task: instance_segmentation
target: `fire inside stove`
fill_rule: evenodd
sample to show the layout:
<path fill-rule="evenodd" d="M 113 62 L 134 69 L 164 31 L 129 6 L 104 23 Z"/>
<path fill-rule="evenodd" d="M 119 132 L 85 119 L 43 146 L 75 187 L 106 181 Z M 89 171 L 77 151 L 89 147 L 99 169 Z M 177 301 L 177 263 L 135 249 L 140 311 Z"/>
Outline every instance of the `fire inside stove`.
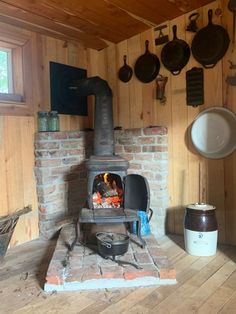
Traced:
<path fill-rule="evenodd" d="M 123 202 L 123 191 L 122 182 L 120 176 L 116 174 L 112 173 L 101 173 L 95 177 L 93 185 L 93 197 L 92 199 L 94 208 L 119 208 L 122 206 Z"/>

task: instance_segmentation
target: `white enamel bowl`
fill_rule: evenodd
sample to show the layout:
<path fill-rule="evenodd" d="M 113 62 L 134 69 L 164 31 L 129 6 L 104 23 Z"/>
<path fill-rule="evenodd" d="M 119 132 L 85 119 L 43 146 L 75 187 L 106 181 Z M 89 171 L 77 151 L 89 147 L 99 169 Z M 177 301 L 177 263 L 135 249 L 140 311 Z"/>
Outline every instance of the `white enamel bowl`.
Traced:
<path fill-rule="evenodd" d="M 221 107 L 213 107 L 207 109 L 203 111 L 197 116 L 192 125 L 191 132 L 191 139 L 193 144 L 195 148 L 202 156 L 213 159 L 218 159 L 223 158 L 227 156 L 233 152 L 236 148 L 236 116 L 233 112 L 228 109 Z"/>

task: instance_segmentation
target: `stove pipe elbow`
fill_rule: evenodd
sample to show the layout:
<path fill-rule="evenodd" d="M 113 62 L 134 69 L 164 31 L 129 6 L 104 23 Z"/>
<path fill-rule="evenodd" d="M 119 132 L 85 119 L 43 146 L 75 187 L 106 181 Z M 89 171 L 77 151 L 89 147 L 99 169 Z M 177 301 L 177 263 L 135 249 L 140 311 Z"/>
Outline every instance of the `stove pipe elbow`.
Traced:
<path fill-rule="evenodd" d="M 75 87 L 78 94 L 86 96 L 93 95 L 95 96 L 95 102 L 94 125 L 94 155 L 99 156 L 110 156 L 114 155 L 114 136 L 113 117 L 112 96 L 112 92 L 107 82 L 99 77 L 95 76 L 86 79 L 76 80 L 71 84 Z"/>

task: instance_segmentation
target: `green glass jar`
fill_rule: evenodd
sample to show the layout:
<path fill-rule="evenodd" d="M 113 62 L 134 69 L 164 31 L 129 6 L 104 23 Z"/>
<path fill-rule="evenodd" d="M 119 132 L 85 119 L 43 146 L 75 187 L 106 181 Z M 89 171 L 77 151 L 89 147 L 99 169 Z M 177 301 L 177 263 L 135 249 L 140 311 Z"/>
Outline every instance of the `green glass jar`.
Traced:
<path fill-rule="evenodd" d="M 44 111 L 39 111 L 38 114 L 38 131 L 41 132 L 47 132 L 48 130 L 48 113 Z"/>
<path fill-rule="evenodd" d="M 58 112 L 56 111 L 50 111 L 49 114 L 49 130 L 50 132 L 54 132 L 59 131 L 59 119 Z"/>

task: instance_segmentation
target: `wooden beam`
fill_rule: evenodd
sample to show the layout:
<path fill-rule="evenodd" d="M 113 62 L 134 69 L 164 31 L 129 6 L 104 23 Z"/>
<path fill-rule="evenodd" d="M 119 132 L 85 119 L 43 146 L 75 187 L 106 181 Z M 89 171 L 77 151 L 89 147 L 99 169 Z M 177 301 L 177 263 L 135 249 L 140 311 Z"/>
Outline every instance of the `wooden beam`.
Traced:
<path fill-rule="evenodd" d="M 202 6 L 208 3 L 212 2 L 212 0 L 193 0 L 189 1 L 169 0 L 149 0 L 148 2 L 145 0 L 130 0 L 126 1 L 122 0 L 105 0 L 108 2 L 118 7 L 139 17 L 149 21 L 157 25 L 158 25 L 168 20 L 171 20 L 183 14 L 184 13 L 189 12 Z"/>

